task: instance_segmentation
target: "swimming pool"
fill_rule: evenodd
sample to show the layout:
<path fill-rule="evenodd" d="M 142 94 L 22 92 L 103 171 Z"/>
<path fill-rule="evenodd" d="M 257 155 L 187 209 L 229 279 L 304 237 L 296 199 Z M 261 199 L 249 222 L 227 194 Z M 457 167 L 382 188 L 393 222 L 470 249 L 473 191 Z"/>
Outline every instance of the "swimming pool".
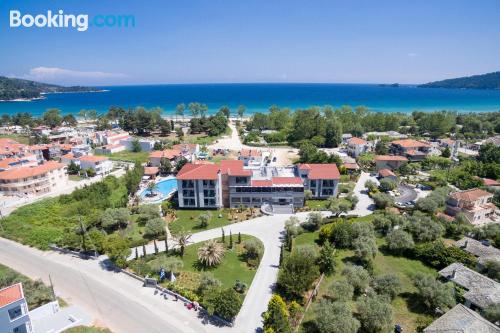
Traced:
<path fill-rule="evenodd" d="M 160 181 L 156 183 L 157 187 L 156 191 L 160 193 L 161 195 L 160 197 L 156 196 L 151 198 L 154 202 L 158 202 L 163 200 L 167 198 L 169 195 L 177 190 L 177 181 L 175 177 L 170 178 L 166 179 Z M 145 189 L 141 192 L 140 196 L 142 199 L 146 199 L 148 201 L 146 195 L 150 192 L 146 189 Z"/>

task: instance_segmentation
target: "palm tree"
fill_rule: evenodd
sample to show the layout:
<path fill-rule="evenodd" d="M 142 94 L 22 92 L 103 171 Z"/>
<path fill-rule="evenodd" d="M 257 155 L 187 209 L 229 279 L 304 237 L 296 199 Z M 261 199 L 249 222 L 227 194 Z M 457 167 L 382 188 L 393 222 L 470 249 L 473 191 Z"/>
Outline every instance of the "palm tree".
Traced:
<path fill-rule="evenodd" d="M 183 231 L 177 237 L 177 242 L 180 249 L 180 256 L 183 257 L 185 249 L 185 248 L 188 244 L 189 240 L 190 239 L 192 235 L 188 233 Z"/>
<path fill-rule="evenodd" d="M 198 260 L 204 265 L 208 267 L 218 265 L 221 261 L 225 250 L 223 245 L 216 240 L 212 239 L 204 243 L 198 250 Z"/>
<path fill-rule="evenodd" d="M 149 182 L 146 188 L 150 196 L 153 196 L 154 192 L 158 189 L 158 184 L 157 186 L 156 182 L 152 181 L 150 182 Z"/>

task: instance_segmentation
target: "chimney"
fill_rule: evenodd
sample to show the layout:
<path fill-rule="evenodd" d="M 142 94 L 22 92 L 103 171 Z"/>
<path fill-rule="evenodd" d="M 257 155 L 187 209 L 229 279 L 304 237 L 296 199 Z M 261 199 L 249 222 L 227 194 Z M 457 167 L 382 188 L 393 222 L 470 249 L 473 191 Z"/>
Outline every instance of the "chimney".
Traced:
<path fill-rule="evenodd" d="M 465 249 L 466 249 L 468 245 L 468 240 L 466 239 L 462 247 L 460 248 Z"/>
<path fill-rule="evenodd" d="M 456 269 L 453 269 L 452 273 L 450 277 L 450 279 L 455 279 L 456 275 Z"/>

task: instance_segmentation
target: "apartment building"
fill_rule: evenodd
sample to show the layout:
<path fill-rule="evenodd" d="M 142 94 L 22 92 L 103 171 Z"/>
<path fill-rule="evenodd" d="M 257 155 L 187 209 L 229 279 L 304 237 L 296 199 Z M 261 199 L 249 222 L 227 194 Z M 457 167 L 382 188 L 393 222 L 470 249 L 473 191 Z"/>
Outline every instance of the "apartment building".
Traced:
<path fill-rule="evenodd" d="M 120 140 L 128 139 L 130 136 L 128 132 L 122 131 L 121 130 L 117 131 L 116 130 L 114 131 L 104 131 L 96 132 L 95 135 L 95 143 L 98 145 L 109 145 L 120 144 Z"/>
<path fill-rule="evenodd" d="M 33 331 L 28 309 L 27 303 L 24 296 L 22 284 L 18 283 L 0 290 L 0 328 L 2 333 L 32 333 Z"/>
<path fill-rule="evenodd" d="M 6 195 L 39 195 L 51 192 L 53 190 L 67 184 L 68 177 L 66 171 L 66 165 L 54 161 L 50 161 L 43 164 L 32 167 L 26 167 L 26 166 L 15 168 L 0 172 L 0 192 Z"/>
<path fill-rule="evenodd" d="M 310 190 L 314 198 L 322 199 L 338 195 L 338 184 L 340 180 L 340 172 L 335 164 L 298 164 L 297 169 L 300 178 L 303 180 L 305 189 Z"/>
<path fill-rule="evenodd" d="M 324 198 L 337 195 L 340 175 L 335 164 L 305 164 L 298 167 L 273 167 L 267 166 L 256 169 L 245 167 L 243 160 L 225 160 L 218 164 L 196 164 L 188 163 L 177 174 L 179 206 L 183 208 L 205 208 L 238 207 L 242 205 L 248 207 L 260 207 L 265 204 L 275 206 L 302 207 L 304 203 L 304 189 L 310 189 L 316 198 Z"/>
<path fill-rule="evenodd" d="M 432 147 L 431 145 L 425 142 L 420 141 L 411 139 L 404 139 L 402 140 L 396 140 L 391 142 L 390 148 L 390 152 L 395 155 L 403 156 L 407 157 L 409 161 L 413 162 L 414 161 L 420 161 L 424 159 L 429 153 Z"/>
<path fill-rule="evenodd" d="M 112 171 L 113 165 L 111 161 L 107 157 L 103 156 L 85 155 L 78 158 L 80 167 L 82 170 L 89 169 L 93 169 L 97 175 L 104 175 L 109 173 Z"/>
<path fill-rule="evenodd" d="M 492 202 L 493 194 L 477 188 L 451 193 L 446 200 L 446 214 L 453 216 L 455 216 L 459 213 L 463 213 L 464 215 L 470 223 L 476 226 L 481 226 L 490 223 L 495 222 L 496 218 L 495 213 L 496 207 Z"/>

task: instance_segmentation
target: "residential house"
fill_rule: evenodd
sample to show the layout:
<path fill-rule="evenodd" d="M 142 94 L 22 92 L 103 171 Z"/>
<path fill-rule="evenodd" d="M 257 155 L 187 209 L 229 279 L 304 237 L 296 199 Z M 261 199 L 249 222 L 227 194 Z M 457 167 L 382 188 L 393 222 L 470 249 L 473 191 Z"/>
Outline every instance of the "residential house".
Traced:
<path fill-rule="evenodd" d="M 485 178 L 481 178 L 482 181 L 484 186 L 490 189 L 495 190 L 500 190 L 500 182 L 497 181 L 492 179 Z"/>
<path fill-rule="evenodd" d="M 366 141 L 363 139 L 356 137 L 351 137 L 347 142 L 347 150 L 349 155 L 356 158 L 360 155 L 370 150 L 371 145 Z"/>
<path fill-rule="evenodd" d="M 0 328 L 2 333 L 32 333 L 34 332 L 29 314 L 28 306 L 24 294 L 21 282 L 7 287 L 0 290 Z"/>
<path fill-rule="evenodd" d="M 172 147 L 174 150 L 178 150 L 181 151 L 182 156 L 190 160 L 195 160 L 191 157 L 193 157 L 193 155 L 198 155 L 200 151 L 200 147 L 199 144 L 183 143 L 181 144 L 177 144 Z"/>
<path fill-rule="evenodd" d="M 39 195 L 48 193 L 67 184 L 68 178 L 65 165 L 54 161 L 48 161 L 46 163 L 32 167 L 25 166 L 14 168 L 0 172 L 0 191 L 6 195 Z"/>
<path fill-rule="evenodd" d="M 478 268 L 480 269 L 484 268 L 487 262 L 491 261 L 495 261 L 500 262 L 500 250 L 491 245 L 488 241 L 480 241 L 467 237 L 465 237 L 455 242 L 455 246 L 456 246 L 469 253 L 475 256 L 478 260 Z"/>
<path fill-rule="evenodd" d="M 157 141 L 145 138 L 140 138 L 128 137 L 124 139 L 121 139 L 119 143 L 124 146 L 127 150 L 132 151 L 134 150 L 134 142 L 137 142 L 140 147 L 140 150 L 148 152 L 153 150 L 154 146 L 156 142 Z"/>
<path fill-rule="evenodd" d="M 455 283 L 461 287 L 467 290 L 463 295 L 465 301 L 465 305 L 473 309 L 483 309 L 489 306 L 500 302 L 500 283 L 493 280 L 467 267 L 460 263 L 454 263 L 439 271 L 439 275 L 444 278 Z"/>
<path fill-rule="evenodd" d="M 397 177 L 395 173 L 389 169 L 382 169 L 378 171 L 379 178 L 382 179 L 387 178 L 392 180 L 397 181 Z"/>
<path fill-rule="evenodd" d="M 391 142 L 390 148 L 390 152 L 395 155 L 403 156 L 407 157 L 410 162 L 415 161 L 420 161 L 424 159 L 429 154 L 432 147 L 431 145 L 425 142 L 411 139 L 404 139 L 402 140 L 396 140 Z"/>
<path fill-rule="evenodd" d="M 500 333 L 500 328 L 490 322 L 474 311 L 461 304 L 458 304 L 436 320 L 423 330 L 424 333 Z"/>
<path fill-rule="evenodd" d="M 89 155 L 85 155 L 78 158 L 79 163 L 81 170 L 92 169 L 95 171 L 96 175 L 104 175 L 109 173 L 112 171 L 113 165 L 109 158 L 104 156 Z"/>
<path fill-rule="evenodd" d="M 493 194 L 478 188 L 470 189 L 469 190 L 454 192 L 447 197 L 445 213 L 452 216 L 455 216 L 459 213 L 463 213 L 469 222 L 475 226 L 479 226 L 493 222 L 497 219 L 495 215 L 496 207 L 491 201 L 493 197 Z"/>
<path fill-rule="evenodd" d="M 400 132 L 394 131 L 386 131 L 380 132 L 375 131 L 371 132 L 367 132 L 363 134 L 363 138 L 366 139 L 371 138 L 375 138 L 376 140 L 380 140 L 381 138 L 402 139 L 406 139 L 407 135 L 399 133 Z"/>
<path fill-rule="evenodd" d="M 338 190 L 338 184 L 340 180 L 340 173 L 336 165 L 337 164 L 299 164 L 297 167 L 297 171 L 301 179 L 303 179 L 305 189 L 311 191 L 314 198 L 327 198 L 331 196 L 337 196 Z"/>
<path fill-rule="evenodd" d="M 354 136 L 353 135 L 349 133 L 344 133 L 346 134 L 342 134 L 342 144 L 347 144 L 349 139 L 350 139 Z"/>
<path fill-rule="evenodd" d="M 111 145 L 120 144 L 120 141 L 126 139 L 130 138 L 130 136 L 128 132 L 127 132 L 119 130 L 110 131 L 112 130 L 108 131 L 104 131 L 96 132 L 95 135 L 95 143 L 98 145 Z"/>
<path fill-rule="evenodd" d="M 360 168 L 358 164 L 354 162 L 353 163 L 347 162 L 345 163 L 343 163 L 342 166 L 343 167 L 346 169 L 349 174 L 351 174 L 358 171 Z"/>
<path fill-rule="evenodd" d="M 12 157 L 22 157 L 29 148 L 28 146 L 17 142 L 17 141 L 11 139 L 5 138 L 0 138 L 0 159 L 2 159 Z"/>
<path fill-rule="evenodd" d="M 149 165 L 155 167 L 161 166 L 160 165 L 161 159 L 164 158 L 168 159 L 172 163 L 174 163 L 181 159 L 182 155 L 180 150 L 174 149 L 164 149 L 166 150 L 158 151 L 152 151 L 149 156 Z"/>
<path fill-rule="evenodd" d="M 385 155 L 379 155 L 375 157 L 376 168 L 377 170 L 386 169 L 394 170 L 397 169 L 403 165 L 408 163 L 408 159 L 407 158 L 403 156 Z"/>

